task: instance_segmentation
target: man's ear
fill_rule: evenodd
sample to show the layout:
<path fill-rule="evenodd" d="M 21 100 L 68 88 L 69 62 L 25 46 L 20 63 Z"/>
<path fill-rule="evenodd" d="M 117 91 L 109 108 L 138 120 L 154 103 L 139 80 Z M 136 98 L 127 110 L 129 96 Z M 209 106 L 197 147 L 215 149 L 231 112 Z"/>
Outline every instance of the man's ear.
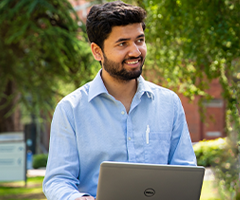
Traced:
<path fill-rule="evenodd" d="M 101 49 L 96 43 L 92 42 L 91 45 L 91 50 L 93 55 L 96 61 L 97 60 L 98 61 L 102 61 L 103 57 L 103 53 Z"/>

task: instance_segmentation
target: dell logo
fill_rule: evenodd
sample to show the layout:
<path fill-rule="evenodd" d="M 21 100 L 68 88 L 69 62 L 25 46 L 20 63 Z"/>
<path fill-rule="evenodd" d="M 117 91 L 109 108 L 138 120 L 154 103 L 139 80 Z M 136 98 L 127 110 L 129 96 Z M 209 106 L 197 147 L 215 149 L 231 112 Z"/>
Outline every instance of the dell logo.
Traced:
<path fill-rule="evenodd" d="M 148 197 L 152 197 L 155 193 L 155 190 L 151 188 L 149 188 L 144 191 L 144 195 Z"/>

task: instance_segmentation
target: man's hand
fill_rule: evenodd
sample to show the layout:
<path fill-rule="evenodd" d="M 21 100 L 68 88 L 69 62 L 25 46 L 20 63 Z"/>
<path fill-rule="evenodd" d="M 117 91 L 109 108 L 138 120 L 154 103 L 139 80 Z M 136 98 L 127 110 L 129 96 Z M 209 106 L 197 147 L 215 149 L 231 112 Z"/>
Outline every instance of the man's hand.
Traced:
<path fill-rule="evenodd" d="M 84 196 L 80 197 L 75 199 L 76 200 L 95 200 L 94 197 L 90 196 Z"/>

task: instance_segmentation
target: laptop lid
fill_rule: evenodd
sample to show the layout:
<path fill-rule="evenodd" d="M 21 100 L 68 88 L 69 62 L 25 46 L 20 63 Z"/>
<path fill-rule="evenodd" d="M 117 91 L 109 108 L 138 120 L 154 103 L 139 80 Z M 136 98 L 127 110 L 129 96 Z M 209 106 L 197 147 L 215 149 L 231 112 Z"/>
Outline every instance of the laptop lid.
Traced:
<path fill-rule="evenodd" d="M 100 169 L 97 192 L 97 200 L 161 200 L 199 200 L 202 186 L 205 168 L 198 166 L 186 166 L 166 165 L 134 163 L 116 162 L 104 162 L 100 165 Z"/>

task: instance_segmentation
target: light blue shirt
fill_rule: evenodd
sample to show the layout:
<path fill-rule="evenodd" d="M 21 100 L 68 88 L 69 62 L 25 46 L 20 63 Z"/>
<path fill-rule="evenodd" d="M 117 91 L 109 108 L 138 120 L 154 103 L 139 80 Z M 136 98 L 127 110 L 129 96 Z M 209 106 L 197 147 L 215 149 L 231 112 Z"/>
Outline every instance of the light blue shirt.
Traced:
<path fill-rule="evenodd" d="M 96 197 L 96 193 L 99 173 L 99 168 L 102 161 L 113 161 L 180 165 L 196 165 L 196 158 L 193 149 L 182 105 L 177 95 L 172 91 L 146 81 L 141 77 L 138 78 L 138 86 L 137 91 L 132 101 L 129 113 L 127 113 L 123 104 L 110 95 L 104 85 L 100 75 L 100 70 L 94 80 L 81 87 L 61 100 L 57 106 L 52 120 L 49 155 L 45 178 L 43 184 L 43 190 L 48 200 L 72 200 L 85 194 Z"/>

